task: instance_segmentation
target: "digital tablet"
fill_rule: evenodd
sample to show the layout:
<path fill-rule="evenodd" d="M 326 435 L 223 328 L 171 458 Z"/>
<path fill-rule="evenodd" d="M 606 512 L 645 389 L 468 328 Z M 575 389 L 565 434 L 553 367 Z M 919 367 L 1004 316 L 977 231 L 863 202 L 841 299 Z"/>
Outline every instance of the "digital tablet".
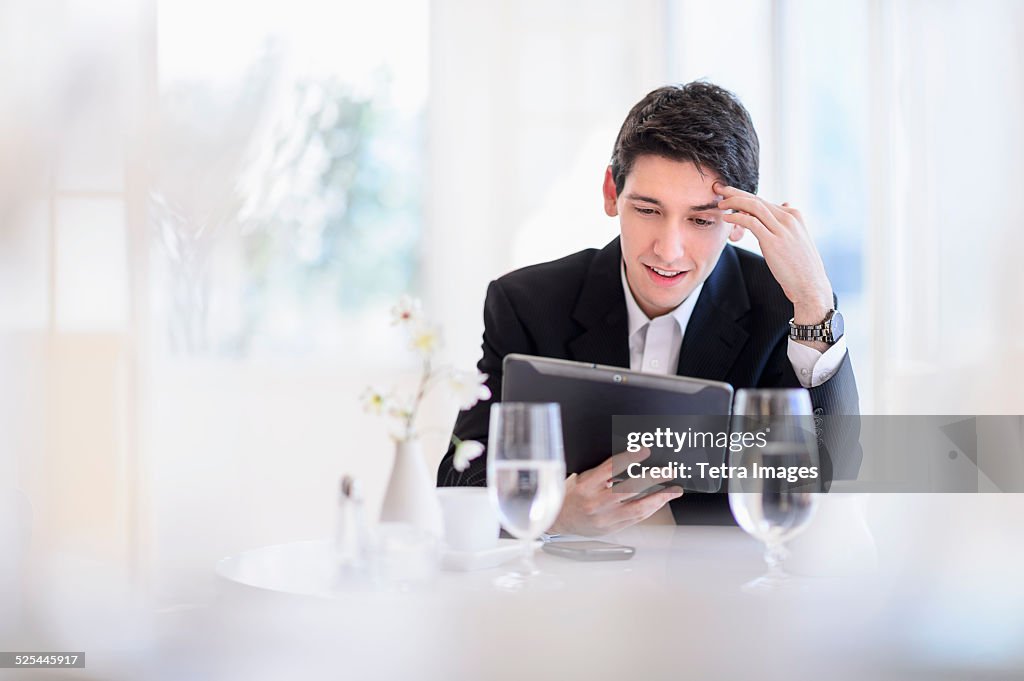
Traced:
<path fill-rule="evenodd" d="M 555 402 L 561 406 L 564 444 L 567 473 L 579 473 L 597 466 L 613 454 L 625 450 L 626 442 L 621 433 L 613 433 L 613 416 L 630 416 L 629 423 L 650 424 L 652 429 L 664 420 L 656 417 L 688 417 L 683 423 L 697 423 L 692 417 L 706 417 L 704 423 L 714 423 L 717 430 L 727 430 L 733 395 L 733 387 L 725 382 L 630 371 L 622 368 L 511 353 L 504 358 L 503 369 L 502 402 Z M 687 449 L 686 455 L 717 465 L 725 463 L 726 447 L 709 447 L 699 450 Z M 717 491 L 721 484 L 702 478 L 661 482 L 681 485 L 685 489 L 707 492 Z M 674 460 L 680 453 L 651 447 L 652 455 L 645 465 L 660 465 Z"/>

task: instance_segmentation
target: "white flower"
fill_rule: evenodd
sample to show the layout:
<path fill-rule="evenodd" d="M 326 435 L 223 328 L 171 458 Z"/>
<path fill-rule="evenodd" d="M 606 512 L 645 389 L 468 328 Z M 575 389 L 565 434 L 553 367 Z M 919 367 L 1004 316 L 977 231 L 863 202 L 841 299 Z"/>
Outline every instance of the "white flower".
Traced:
<path fill-rule="evenodd" d="M 408 295 L 403 295 L 395 306 L 391 308 L 392 320 L 392 325 L 411 324 L 418 323 L 421 319 L 421 301 Z"/>
<path fill-rule="evenodd" d="M 449 386 L 459 405 L 460 409 L 465 410 L 474 406 L 478 401 L 489 399 L 492 394 L 486 383 L 488 375 L 480 372 L 452 371 L 448 377 Z"/>
<path fill-rule="evenodd" d="M 484 445 L 476 441 L 470 440 L 463 440 L 458 443 L 454 455 L 453 464 L 455 469 L 460 472 L 465 471 L 469 466 L 471 461 L 481 455 L 484 451 Z"/>
<path fill-rule="evenodd" d="M 459 372 L 435 367 L 434 356 L 443 344 L 440 329 L 422 316 L 420 300 L 405 294 L 391 310 L 392 324 L 400 326 L 407 335 L 410 348 L 418 353 L 423 361 L 415 397 L 410 397 L 394 391 L 387 393 L 371 388 L 367 389 L 361 397 L 365 412 L 390 417 L 396 427 L 393 436 L 396 440 L 407 441 L 417 437 L 415 422 L 425 395 L 439 383 L 447 382 L 463 410 L 470 408 L 479 401 L 489 399 L 492 393 L 486 384 L 487 375 L 477 372 Z M 457 459 L 463 470 L 484 448 L 476 442 L 461 443 L 455 440 L 457 445 Z"/>
<path fill-rule="evenodd" d="M 405 420 L 410 416 L 413 407 L 412 402 L 407 396 L 401 395 L 397 395 L 391 394 L 386 399 L 386 411 L 387 415 L 400 420 Z"/>
<path fill-rule="evenodd" d="M 410 335 L 410 347 L 418 352 L 425 358 L 430 358 L 439 347 L 441 343 L 440 332 L 434 325 L 420 322 L 414 325 L 411 330 Z"/>
<path fill-rule="evenodd" d="M 388 407 L 388 399 L 379 391 L 372 388 L 367 388 L 361 397 L 363 408 L 367 413 L 378 415 L 382 414 Z"/>

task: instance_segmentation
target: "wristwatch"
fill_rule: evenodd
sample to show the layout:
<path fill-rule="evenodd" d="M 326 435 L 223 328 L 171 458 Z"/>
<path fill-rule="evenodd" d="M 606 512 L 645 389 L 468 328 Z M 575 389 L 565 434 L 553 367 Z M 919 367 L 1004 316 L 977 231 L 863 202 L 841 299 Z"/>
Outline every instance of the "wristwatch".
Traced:
<path fill-rule="evenodd" d="M 817 341 L 832 344 L 839 340 L 845 334 L 844 316 L 837 310 L 833 308 L 827 314 L 822 322 L 812 325 L 801 325 L 795 324 L 793 319 L 789 319 L 790 333 L 790 339 L 798 341 Z"/>

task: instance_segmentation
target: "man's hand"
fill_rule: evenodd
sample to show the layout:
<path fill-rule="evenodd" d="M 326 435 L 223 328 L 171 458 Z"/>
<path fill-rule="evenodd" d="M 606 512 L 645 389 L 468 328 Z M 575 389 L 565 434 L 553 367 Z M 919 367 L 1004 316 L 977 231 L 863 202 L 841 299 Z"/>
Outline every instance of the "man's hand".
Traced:
<path fill-rule="evenodd" d="M 718 182 L 713 190 L 725 198 L 717 204 L 720 209 L 737 211 L 723 217 L 723 221 L 749 229 L 757 239 L 767 264 L 787 297 L 794 304 L 794 323 L 807 325 L 821 323 L 833 305 L 833 292 L 821 258 L 805 226 L 801 213 L 787 204 L 775 205 L 747 192 Z M 824 343 L 807 341 L 803 343 L 823 352 L 829 347 Z"/>
<path fill-rule="evenodd" d="M 642 461 L 651 455 L 647 448 L 635 453 L 622 453 L 614 455 L 596 467 L 567 479 L 565 498 L 561 511 L 550 531 L 551 533 L 596 536 L 616 531 L 637 523 L 651 516 L 665 504 L 683 494 L 683 490 L 678 487 L 672 487 L 638 499 L 633 498 L 653 483 L 647 480 L 626 480 L 611 487 L 612 477 L 622 473 L 630 463 Z"/>

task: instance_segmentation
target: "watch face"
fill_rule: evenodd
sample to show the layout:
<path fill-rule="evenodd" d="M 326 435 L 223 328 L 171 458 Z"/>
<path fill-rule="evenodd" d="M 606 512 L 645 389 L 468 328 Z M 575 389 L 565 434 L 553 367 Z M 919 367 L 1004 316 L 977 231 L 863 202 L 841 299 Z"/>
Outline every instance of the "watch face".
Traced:
<path fill-rule="evenodd" d="M 843 316 L 837 309 L 832 316 L 830 322 L 830 333 L 834 342 L 841 338 L 845 333 L 845 325 Z"/>

